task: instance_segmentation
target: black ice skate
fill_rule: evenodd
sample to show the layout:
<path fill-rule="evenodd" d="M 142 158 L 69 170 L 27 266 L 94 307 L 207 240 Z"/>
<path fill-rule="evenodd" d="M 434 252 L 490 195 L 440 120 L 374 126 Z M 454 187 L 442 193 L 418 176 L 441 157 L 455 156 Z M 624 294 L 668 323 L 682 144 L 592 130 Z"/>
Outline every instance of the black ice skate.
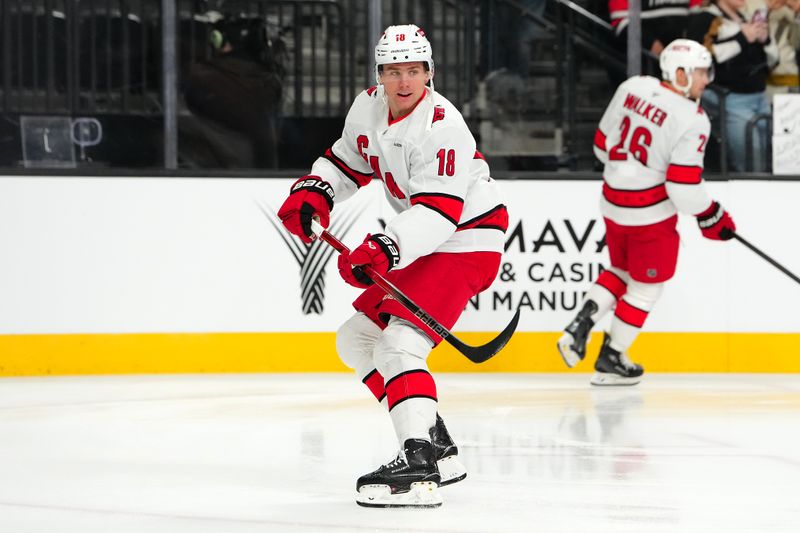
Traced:
<path fill-rule="evenodd" d="M 439 507 L 442 503 L 442 498 L 438 491 L 440 476 L 436 464 L 434 447 L 432 443 L 421 439 L 407 439 L 404 444 L 404 453 L 398 454 L 397 458 L 374 471 L 359 478 L 357 482 L 358 495 L 356 500 L 359 505 L 367 507 Z"/>
<path fill-rule="evenodd" d="M 643 373 L 643 367 L 631 361 L 628 357 L 626 353 L 617 351 L 610 347 L 610 337 L 606 332 L 603 342 L 595 367 L 596 372 L 591 380 L 591 384 L 600 386 L 619 385 L 634 385 L 640 382 Z"/>
<path fill-rule="evenodd" d="M 451 437 L 442 419 L 437 412 L 436 425 L 430 429 L 431 440 L 433 444 L 438 468 L 441 477 L 440 486 L 444 487 L 462 480 L 467 476 L 466 469 L 462 463 L 458 460 L 458 449 Z"/>
<path fill-rule="evenodd" d="M 565 328 L 564 333 L 557 343 L 558 349 L 564 361 L 568 367 L 573 367 L 585 358 L 586 344 L 594 322 L 590 317 L 598 310 L 598 305 L 591 299 L 586 301 L 583 307 L 569 325 Z"/>

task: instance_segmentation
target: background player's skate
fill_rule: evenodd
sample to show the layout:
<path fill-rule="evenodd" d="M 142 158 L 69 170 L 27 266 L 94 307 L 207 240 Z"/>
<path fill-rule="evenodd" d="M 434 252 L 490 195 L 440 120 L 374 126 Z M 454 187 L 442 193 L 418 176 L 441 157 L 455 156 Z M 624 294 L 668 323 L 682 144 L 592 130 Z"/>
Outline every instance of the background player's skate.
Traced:
<path fill-rule="evenodd" d="M 598 311 L 598 306 L 593 300 L 588 299 L 581 310 L 569 325 L 565 328 L 564 332 L 557 345 L 560 353 L 565 363 L 571 368 L 584 359 L 588 337 L 594 324 L 591 316 Z"/>
<path fill-rule="evenodd" d="M 607 333 L 605 333 L 602 347 L 595 365 L 596 372 L 591 380 L 591 384 L 600 386 L 613 385 L 634 385 L 640 382 L 643 374 L 643 367 L 631 361 L 626 353 L 614 349 L 610 346 L 611 338 Z"/>

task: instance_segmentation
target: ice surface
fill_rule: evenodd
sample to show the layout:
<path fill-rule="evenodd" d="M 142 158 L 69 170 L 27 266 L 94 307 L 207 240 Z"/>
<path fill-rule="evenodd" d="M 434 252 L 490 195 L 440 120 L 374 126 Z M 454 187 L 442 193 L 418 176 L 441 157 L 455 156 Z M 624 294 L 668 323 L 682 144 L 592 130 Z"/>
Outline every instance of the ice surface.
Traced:
<path fill-rule="evenodd" d="M 346 374 L 144 376 L 21 378 L 0 378 L 0 532 L 121 533 L 370 531 L 483 532 L 797 532 L 800 524 L 800 375 L 646 375 L 641 386 L 595 390 L 588 384 L 589 374 L 437 374 L 441 413 L 458 444 L 469 473 L 466 481 L 441 489 L 445 504 L 437 510 L 364 509 L 354 504 L 355 478 L 391 458 L 398 448 L 389 419 L 356 378 Z"/>

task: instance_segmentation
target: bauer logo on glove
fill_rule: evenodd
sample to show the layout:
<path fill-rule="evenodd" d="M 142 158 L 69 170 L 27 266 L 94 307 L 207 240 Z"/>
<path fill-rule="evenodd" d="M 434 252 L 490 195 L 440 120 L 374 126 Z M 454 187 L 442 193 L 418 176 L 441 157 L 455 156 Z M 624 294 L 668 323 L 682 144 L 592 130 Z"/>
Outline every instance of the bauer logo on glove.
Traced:
<path fill-rule="evenodd" d="M 396 243 L 389 237 L 383 234 L 367 235 L 364 242 L 347 255 L 341 254 L 338 263 L 340 274 L 347 283 L 360 288 L 364 288 L 372 284 L 372 280 L 363 272 L 362 266 L 368 266 L 382 276 L 397 266 L 400 261 L 399 249 Z"/>
<path fill-rule="evenodd" d="M 331 185 L 317 176 L 309 175 L 298 179 L 290 188 L 290 194 L 278 211 L 278 215 L 287 230 L 298 237 L 305 243 L 313 242 L 314 235 L 311 229 L 311 218 L 316 218 L 323 227 L 327 228 L 330 222 L 330 212 L 333 208 L 335 192 Z"/>
<path fill-rule="evenodd" d="M 293 193 L 303 189 L 312 189 L 323 193 L 329 197 L 331 205 L 335 197 L 335 194 L 332 187 L 326 182 L 317 178 L 306 179 L 300 178 L 292 187 L 290 193 Z"/>
<path fill-rule="evenodd" d="M 716 240 L 728 240 L 732 238 L 736 228 L 735 224 L 730 216 L 718 202 L 713 201 L 709 208 L 702 212 L 696 215 L 698 225 L 703 236 L 709 239 Z"/>

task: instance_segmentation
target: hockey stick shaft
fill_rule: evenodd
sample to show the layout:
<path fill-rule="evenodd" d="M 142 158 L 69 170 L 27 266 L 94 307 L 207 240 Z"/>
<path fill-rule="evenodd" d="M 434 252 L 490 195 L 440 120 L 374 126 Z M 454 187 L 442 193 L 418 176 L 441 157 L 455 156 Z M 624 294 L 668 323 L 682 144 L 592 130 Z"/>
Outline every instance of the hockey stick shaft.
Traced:
<path fill-rule="evenodd" d="M 376 285 L 410 311 L 426 326 L 470 360 L 475 363 L 482 363 L 494 356 L 508 343 L 516 328 L 520 314 L 519 308 L 512 320 L 498 336 L 487 344 L 475 347 L 467 345 L 452 334 L 447 328 L 442 325 L 415 303 L 398 288 L 368 265 L 360 266 L 364 272 Z M 318 238 L 324 241 L 341 254 L 349 254 L 349 249 L 340 241 L 324 229 L 315 219 L 312 223 L 312 230 Z"/>
<path fill-rule="evenodd" d="M 755 246 L 742 237 L 737 232 L 732 232 L 734 238 L 781 271 L 798 283 L 800 283 L 800 278 Z"/>

